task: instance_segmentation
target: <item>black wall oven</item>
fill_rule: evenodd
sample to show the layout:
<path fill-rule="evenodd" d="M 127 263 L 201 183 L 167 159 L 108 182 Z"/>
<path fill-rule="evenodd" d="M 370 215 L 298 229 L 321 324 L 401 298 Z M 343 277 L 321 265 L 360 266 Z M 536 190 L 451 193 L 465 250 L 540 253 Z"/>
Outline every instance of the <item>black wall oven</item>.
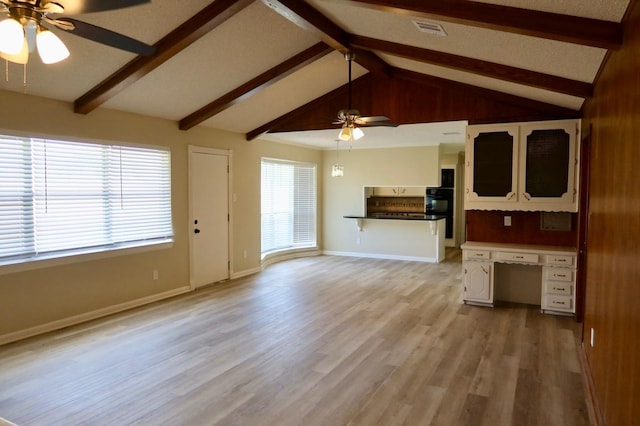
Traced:
<path fill-rule="evenodd" d="M 426 203 L 425 210 L 426 214 L 446 215 L 446 227 L 445 238 L 453 238 L 453 214 L 454 210 L 453 189 L 451 188 L 427 188 L 426 193 Z"/>

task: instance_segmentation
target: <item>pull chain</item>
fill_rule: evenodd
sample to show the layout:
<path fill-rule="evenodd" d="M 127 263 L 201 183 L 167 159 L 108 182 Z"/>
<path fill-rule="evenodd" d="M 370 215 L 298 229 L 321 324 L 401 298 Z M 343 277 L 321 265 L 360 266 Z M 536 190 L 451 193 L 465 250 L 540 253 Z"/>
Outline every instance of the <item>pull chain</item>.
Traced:
<path fill-rule="evenodd" d="M 27 94 L 27 66 L 28 65 L 24 64 L 23 73 L 23 94 Z"/>

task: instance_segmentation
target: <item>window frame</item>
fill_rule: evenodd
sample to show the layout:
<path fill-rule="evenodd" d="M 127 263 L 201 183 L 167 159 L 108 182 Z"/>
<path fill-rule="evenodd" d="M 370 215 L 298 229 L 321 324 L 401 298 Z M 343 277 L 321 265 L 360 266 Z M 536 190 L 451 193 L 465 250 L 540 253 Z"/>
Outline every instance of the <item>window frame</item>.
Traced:
<path fill-rule="evenodd" d="M 30 143 L 34 140 L 44 140 L 54 142 L 86 144 L 114 148 L 144 149 L 160 151 L 165 151 L 168 155 L 168 166 L 167 175 L 169 191 L 169 209 L 171 230 L 170 235 L 144 240 L 127 241 L 88 247 L 80 247 L 31 255 L 25 252 L 24 255 L 8 256 L 0 261 L 0 275 L 68 264 L 84 262 L 99 259 L 172 248 L 175 236 L 175 228 L 173 222 L 173 206 L 174 198 L 172 192 L 173 183 L 172 168 L 173 158 L 170 147 L 158 145 L 131 143 L 116 141 L 110 141 L 95 139 L 90 140 L 74 137 L 45 135 L 12 131 L 0 128 L 0 138 L 28 140 Z M 112 198 L 104 197 L 108 201 Z"/>
<path fill-rule="evenodd" d="M 260 164 L 260 241 L 260 247 L 261 259 L 264 260 L 270 256 L 289 252 L 306 251 L 311 249 L 313 250 L 318 249 L 318 165 L 312 162 L 291 160 L 269 157 L 261 157 Z M 307 223 L 312 224 L 313 232 L 313 236 L 312 241 L 297 243 L 294 241 L 290 244 L 286 246 L 281 246 L 271 249 L 265 251 L 263 247 L 264 230 L 263 229 L 263 217 L 265 213 L 263 211 L 263 165 L 266 161 L 267 164 L 275 164 L 290 165 L 294 167 L 298 166 L 302 167 L 307 166 L 309 170 L 312 169 L 313 177 L 313 192 L 312 196 L 313 210 L 313 220 Z M 290 214 L 294 215 L 297 208 L 296 204 L 292 204 Z M 291 218 L 291 226 L 295 228 L 296 219 L 295 216 Z M 292 239 L 294 238 L 295 230 L 292 230 Z M 292 187 L 290 191 L 295 192 L 295 188 Z M 295 185 L 295 181 L 291 185 Z"/>

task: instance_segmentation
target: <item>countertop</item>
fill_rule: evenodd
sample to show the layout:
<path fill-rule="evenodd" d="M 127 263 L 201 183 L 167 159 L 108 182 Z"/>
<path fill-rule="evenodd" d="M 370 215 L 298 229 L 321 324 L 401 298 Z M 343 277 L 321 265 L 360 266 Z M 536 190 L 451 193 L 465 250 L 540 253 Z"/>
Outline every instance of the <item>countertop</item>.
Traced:
<path fill-rule="evenodd" d="M 406 220 L 429 221 L 436 221 L 447 217 L 444 215 L 435 215 L 415 213 L 405 213 L 401 214 L 387 213 L 378 213 L 368 216 L 363 216 L 349 215 L 343 216 L 344 218 L 357 219 L 389 220 Z"/>

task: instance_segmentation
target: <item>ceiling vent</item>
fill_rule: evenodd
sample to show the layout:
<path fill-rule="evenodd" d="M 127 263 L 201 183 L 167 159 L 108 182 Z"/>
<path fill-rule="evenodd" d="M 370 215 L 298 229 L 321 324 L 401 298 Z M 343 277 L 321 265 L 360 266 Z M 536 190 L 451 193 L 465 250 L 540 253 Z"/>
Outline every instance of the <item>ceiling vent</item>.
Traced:
<path fill-rule="evenodd" d="M 413 22 L 420 31 L 430 34 L 441 36 L 447 36 L 447 34 L 441 25 L 436 23 L 421 21 L 413 20 Z"/>

